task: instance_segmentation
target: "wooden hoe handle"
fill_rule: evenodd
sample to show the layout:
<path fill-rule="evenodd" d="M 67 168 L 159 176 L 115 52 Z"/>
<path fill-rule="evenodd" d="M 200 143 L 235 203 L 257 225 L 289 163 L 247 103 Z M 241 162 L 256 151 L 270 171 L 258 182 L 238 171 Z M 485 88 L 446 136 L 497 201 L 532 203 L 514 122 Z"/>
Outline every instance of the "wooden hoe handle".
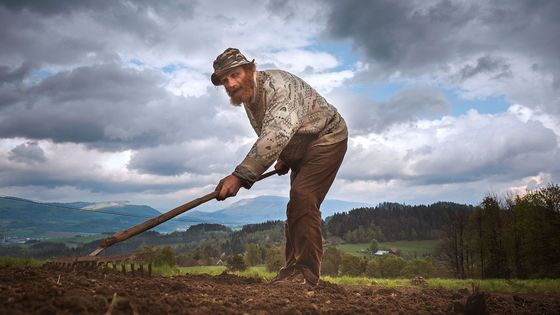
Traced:
<path fill-rule="evenodd" d="M 89 254 L 89 256 L 96 256 L 104 249 L 116 243 L 121 242 L 163 223 L 185 212 L 217 197 L 219 193 L 215 191 L 177 207 L 167 212 L 127 229 L 120 231 L 109 237 L 101 240 L 100 244 L 96 250 Z M 274 170 L 263 174 L 256 180 L 258 181 L 278 173 L 275 169 Z"/>

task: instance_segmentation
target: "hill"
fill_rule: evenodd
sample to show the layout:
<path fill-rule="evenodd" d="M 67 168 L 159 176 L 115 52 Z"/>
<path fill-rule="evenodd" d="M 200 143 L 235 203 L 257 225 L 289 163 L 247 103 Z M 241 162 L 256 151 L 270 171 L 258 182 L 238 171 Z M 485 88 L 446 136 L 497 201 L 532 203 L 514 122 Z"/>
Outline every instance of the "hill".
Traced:
<path fill-rule="evenodd" d="M 51 236 L 55 234 L 63 234 L 67 235 L 110 232 L 114 232 L 128 228 L 161 214 L 160 212 L 146 205 L 133 205 L 118 201 L 101 202 L 42 203 L 14 197 L 0 197 L 0 230 L 4 235 L 37 238 Z M 273 220 L 285 220 L 285 210 L 288 199 L 283 197 L 268 196 L 241 200 L 221 210 L 210 212 L 190 211 L 155 228 L 159 232 L 171 232 L 178 229 L 185 229 L 194 224 L 203 223 L 218 223 L 233 227 L 240 227 L 246 224 L 257 223 Z M 365 204 L 333 200 L 326 200 L 323 207 L 323 218 L 336 212 L 340 212 L 363 206 Z"/>
<path fill-rule="evenodd" d="M 247 224 L 259 223 L 267 221 L 282 220 L 286 220 L 286 206 L 288 202 L 288 198 L 275 196 L 261 196 L 254 198 L 243 199 L 234 203 L 226 208 L 212 212 L 189 211 L 180 217 L 182 218 L 189 218 L 194 221 L 218 223 L 230 226 L 241 226 Z M 369 205 L 363 203 L 343 201 L 339 200 L 325 200 L 322 205 L 321 210 L 323 219 L 337 213 L 346 212 L 356 208 L 364 207 Z"/>
<path fill-rule="evenodd" d="M 83 202 L 61 203 L 41 203 L 30 200 L 12 197 L 0 197 L 0 229 L 6 236 L 43 237 L 57 233 L 66 234 L 79 234 L 113 232 L 130 227 L 160 214 L 157 210 L 145 205 L 132 205 L 120 202 L 101 203 Z M 160 226 L 158 230 L 163 231 L 176 228 L 176 223 Z"/>

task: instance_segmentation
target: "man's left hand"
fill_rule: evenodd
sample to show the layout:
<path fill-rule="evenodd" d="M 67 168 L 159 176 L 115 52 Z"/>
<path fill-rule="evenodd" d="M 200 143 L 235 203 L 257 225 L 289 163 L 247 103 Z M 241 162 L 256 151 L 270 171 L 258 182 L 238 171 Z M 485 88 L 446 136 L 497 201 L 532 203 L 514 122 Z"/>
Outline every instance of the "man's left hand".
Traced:
<path fill-rule="evenodd" d="M 282 160 L 278 159 L 274 167 L 277 172 L 278 170 L 278 175 L 283 175 L 287 174 L 290 169 L 288 165 L 283 162 Z"/>
<path fill-rule="evenodd" d="M 220 201 L 224 200 L 229 197 L 235 196 L 241 187 L 241 180 L 237 177 L 233 175 L 229 175 L 222 179 L 219 183 L 215 190 L 219 193 L 216 199 Z"/>

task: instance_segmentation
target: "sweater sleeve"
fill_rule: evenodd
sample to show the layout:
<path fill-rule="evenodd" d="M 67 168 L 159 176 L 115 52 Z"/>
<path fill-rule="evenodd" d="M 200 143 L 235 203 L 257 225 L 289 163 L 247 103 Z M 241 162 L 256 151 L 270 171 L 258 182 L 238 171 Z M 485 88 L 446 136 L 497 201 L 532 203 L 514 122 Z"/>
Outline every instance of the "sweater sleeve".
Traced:
<path fill-rule="evenodd" d="M 298 101 L 299 98 L 291 90 L 291 85 L 284 83 L 275 85 L 273 80 L 268 87 L 268 100 L 263 100 L 269 104 L 263 118 L 262 130 L 260 135 L 243 161 L 235 168 L 234 175 L 241 179 L 243 186 L 248 189 L 252 186 L 259 176 L 265 172 L 278 158 L 280 154 L 300 127 L 303 121 L 303 107 Z"/>

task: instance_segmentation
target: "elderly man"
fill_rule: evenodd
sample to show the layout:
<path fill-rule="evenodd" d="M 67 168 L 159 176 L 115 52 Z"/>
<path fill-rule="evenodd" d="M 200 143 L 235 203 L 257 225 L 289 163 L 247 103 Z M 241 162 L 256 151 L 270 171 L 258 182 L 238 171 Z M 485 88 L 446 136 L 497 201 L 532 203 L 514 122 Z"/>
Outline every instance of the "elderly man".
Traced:
<path fill-rule="evenodd" d="M 230 98 L 231 103 L 236 106 L 243 105 L 250 122 L 258 137 L 245 158 L 235 169 L 232 174 L 222 179 L 216 188 L 219 193 L 217 199 L 221 200 L 236 195 L 241 186 L 249 189 L 260 175 L 264 173 L 276 160 L 275 168 L 281 176 L 291 170 L 291 180 L 290 198 L 287 208 L 287 219 L 285 227 L 286 245 L 285 253 L 286 265 L 281 269 L 273 283 L 300 283 L 314 286 L 319 283 L 322 252 L 322 238 L 320 206 L 332 184 L 346 152 L 348 134 L 345 122 L 336 109 L 303 80 L 292 74 L 281 70 L 256 71 L 255 61 L 249 61 L 236 48 L 228 48 L 216 58 L 213 64 L 214 71 L 211 77 L 212 83 L 217 86 L 223 85 Z"/>

